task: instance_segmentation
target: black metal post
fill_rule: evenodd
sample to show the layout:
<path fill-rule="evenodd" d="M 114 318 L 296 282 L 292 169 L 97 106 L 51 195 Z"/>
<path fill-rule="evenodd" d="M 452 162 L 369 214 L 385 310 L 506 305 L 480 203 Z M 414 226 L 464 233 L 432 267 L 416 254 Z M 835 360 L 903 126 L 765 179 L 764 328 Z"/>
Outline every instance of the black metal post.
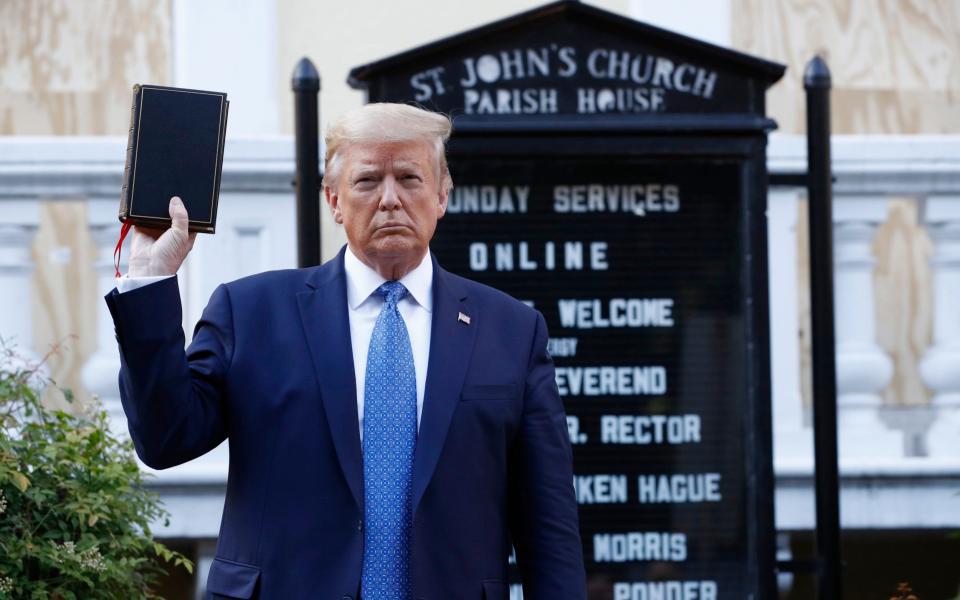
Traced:
<path fill-rule="evenodd" d="M 816 488 L 816 545 L 818 561 L 817 598 L 821 600 L 838 600 L 842 599 L 840 540 L 835 343 L 834 324 L 832 191 L 830 103 L 831 75 L 826 63 L 817 55 L 807 65 L 804 76 L 804 85 L 806 93 L 808 184 L 811 290 L 812 360 L 815 470 Z"/>
<path fill-rule="evenodd" d="M 298 266 L 302 268 L 320 264 L 320 196 L 318 96 L 320 88 L 320 77 L 314 65 L 308 58 L 304 57 L 297 63 L 292 78 L 292 88 L 295 100 L 295 181 L 296 191 Z"/>

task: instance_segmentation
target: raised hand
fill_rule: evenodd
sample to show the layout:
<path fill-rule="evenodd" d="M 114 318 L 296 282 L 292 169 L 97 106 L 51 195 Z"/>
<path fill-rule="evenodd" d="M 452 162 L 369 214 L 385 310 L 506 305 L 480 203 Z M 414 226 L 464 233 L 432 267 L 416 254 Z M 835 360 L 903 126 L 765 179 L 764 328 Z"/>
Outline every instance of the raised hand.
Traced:
<path fill-rule="evenodd" d="M 188 213 L 180 198 L 175 196 L 170 199 L 168 210 L 172 220 L 172 226 L 168 229 L 133 226 L 132 231 L 131 252 L 127 276 L 134 277 L 171 275 L 176 273 L 193 246 L 197 232 L 189 233 L 188 228 Z"/>

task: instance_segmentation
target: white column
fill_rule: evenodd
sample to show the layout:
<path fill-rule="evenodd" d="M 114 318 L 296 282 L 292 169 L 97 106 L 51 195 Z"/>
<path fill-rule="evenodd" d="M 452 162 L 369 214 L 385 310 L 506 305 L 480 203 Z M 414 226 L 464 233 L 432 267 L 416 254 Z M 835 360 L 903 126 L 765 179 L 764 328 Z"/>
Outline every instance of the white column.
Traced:
<path fill-rule="evenodd" d="M 842 197 L 834 204 L 835 313 L 838 407 L 839 452 L 841 459 L 887 458 L 904 456 L 903 433 L 889 430 L 880 419 L 879 411 L 882 404 L 880 393 L 891 381 L 893 370 L 892 361 L 875 342 L 875 319 L 872 275 L 875 262 L 871 247 L 878 224 L 886 219 L 886 201 L 881 198 Z"/>
<path fill-rule="evenodd" d="M 42 356 L 33 349 L 31 283 L 30 279 L 34 266 L 31 256 L 31 246 L 37 230 L 37 225 L 25 223 L 0 223 L 0 291 L 0 337 L 23 359 L 29 364 L 36 364 Z"/>
<path fill-rule="evenodd" d="M 925 384 L 932 390 L 936 417 L 927 434 L 927 448 L 930 456 L 956 459 L 960 454 L 960 197 L 935 196 L 927 200 L 926 220 L 929 234 L 934 243 L 934 252 L 931 262 L 933 273 L 933 321 L 934 335 L 933 344 L 920 363 L 920 372 Z"/>
<path fill-rule="evenodd" d="M 711 43 L 727 47 L 731 47 L 733 10 L 730 0 L 674 0 L 667 2 L 660 0 L 629 0 L 626 13 L 631 17 L 649 24 Z M 696 14 L 696 19 L 690 16 Z"/>
<path fill-rule="evenodd" d="M 217 540 L 199 540 L 196 545 L 195 580 L 195 585 L 194 596 L 196 600 L 203 600 L 207 597 L 206 590 L 206 584 L 209 573 L 216 551 Z"/>
<path fill-rule="evenodd" d="M 81 371 L 81 378 L 86 389 L 99 397 L 109 418 L 111 432 L 122 438 L 128 437 L 128 430 L 119 395 L 118 378 L 120 367 L 119 351 L 114 331 L 113 319 L 103 298 L 115 285 L 114 251 L 121 227 L 116 217 L 116 203 L 114 198 L 89 198 L 87 203 L 88 229 L 97 249 L 97 256 L 94 262 L 94 269 L 97 279 L 95 304 L 97 319 L 97 348 L 87 361 Z M 120 270 L 125 273 L 130 244 L 130 236 L 128 235 L 121 254 Z"/>
<path fill-rule="evenodd" d="M 798 213 L 798 190 L 780 189 L 770 193 L 768 197 L 768 239 L 770 334 L 774 462 L 776 469 L 813 465 L 812 430 L 805 425 L 800 384 L 800 361 L 796 222 Z"/>
<path fill-rule="evenodd" d="M 176 86 L 226 92 L 233 101 L 229 113 L 227 137 L 262 135 L 274 135 L 280 132 L 279 101 L 288 102 L 292 99 L 288 93 L 278 100 L 277 47 L 277 8 L 275 0 L 173 0 L 173 79 Z M 295 65 L 282 65 L 284 78 Z"/>
<path fill-rule="evenodd" d="M 98 256 L 95 263 L 95 270 L 97 277 L 97 349 L 85 364 L 81 372 L 81 378 L 86 389 L 100 398 L 109 417 L 111 432 L 122 439 L 128 436 L 127 426 L 119 395 L 118 376 L 120 367 L 119 352 L 112 318 L 108 308 L 102 297 L 115 286 L 115 268 L 113 254 L 119 231 L 119 225 L 114 221 L 107 223 L 91 223 L 89 227 L 91 236 L 98 250 Z M 121 255 L 121 273 L 126 271 L 126 254 L 129 250 L 129 242 Z"/>

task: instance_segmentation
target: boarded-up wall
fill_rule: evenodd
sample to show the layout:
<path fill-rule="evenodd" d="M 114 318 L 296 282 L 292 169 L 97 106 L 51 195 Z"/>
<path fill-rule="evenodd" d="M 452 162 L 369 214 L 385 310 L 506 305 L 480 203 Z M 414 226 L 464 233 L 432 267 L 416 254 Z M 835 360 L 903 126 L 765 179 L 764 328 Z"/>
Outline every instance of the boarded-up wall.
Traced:
<path fill-rule="evenodd" d="M 133 83 L 167 84 L 170 80 L 170 0 L 1 0 L 0 5 L 0 135 L 124 135 L 128 127 L 131 92 Z"/>
<path fill-rule="evenodd" d="M 779 123 L 781 132 L 801 134 L 804 130 L 804 103 L 802 77 L 805 63 L 818 52 L 828 61 L 833 77 L 833 131 L 842 134 L 879 134 L 960 133 L 960 1 L 949 0 L 731 0 L 733 46 L 742 51 L 787 64 L 789 68 L 784 79 L 768 95 L 768 111 Z"/>

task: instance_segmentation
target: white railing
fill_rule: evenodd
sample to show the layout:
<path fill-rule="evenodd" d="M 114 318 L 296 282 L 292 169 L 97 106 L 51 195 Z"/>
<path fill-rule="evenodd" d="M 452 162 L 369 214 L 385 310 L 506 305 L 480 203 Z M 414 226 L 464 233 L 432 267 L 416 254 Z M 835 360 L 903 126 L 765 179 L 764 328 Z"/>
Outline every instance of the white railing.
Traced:
<path fill-rule="evenodd" d="M 843 517 L 845 527 L 871 527 L 959 525 L 960 502 L 951 498 L 953 488 L 960 489 L 960 137 L 839 137 L 834 137 L 836 322 Z M 31 347 L 31 278 L 35 267 L 32 249 L 43 202 L 81 199 L 87 207 L 87 230 L 99 253 L 93 267 L 100 297 L 113 287 L 112 253 L 118 231 L 116 213 L 125 140 L 117 138 L 0 138 L 0 334 L 17 336 L 21 347 Z M 187 339 L 215 285 L 242 275 L 295 264 L 293 146 L 291 138 L 233 140 L 226 148 L 218 234 L 201 238 L 180 275 Z M 781 529 L 804 529 L 812 526 L 812 440 L 809 409 L 803 402 L 801 328 L 801 258 L 798 236 L 804 189 L 775 187 L 770 194 L 768 212 L 775 455 L 778 525 Z M 933 301 L 933 340 L 916 365 L 933 401 L 901 398 L 885 402 L 882 395 L 894 376 L 891 358 L 876 341 L 872 245 L 879 225 L 886 221 L 888 198 L 905 196 L 915 199 L 933 247 L 930 269 Z M 165 535 L 184 537 L 216 537 L 228 458 L 224 446 L 198 460 L 157 474 L 155 482 L 175 517 Z M 102 397 L 119 431 L 126 430 L 115 381 L 119 363 L 111 320 L 102 299 L 96 297 L 98 349 L 82 368 L 86 388 Z M 768 149 L 771 172 L 802 171 L 805 167 L 805 140 L 799 137 L 774 136 Z M 945 513 L 930 505 L 931 498 L 939 498 Z M 56 252 L 36 260 L 56 260 Z"/>
<path fill-rule="evenodd" d="M 842 525 L 846 528 L 938 528 L 958 526 L 960 480 L 960 136 L 835 136 L 832 142 L 834 185 L 834 272 Z M 811 374 L 802 367 L 800 303 L 809 290 L 799 288 L 799 269 L 807 262 L 798 239 L 805 190 L 780 188 L 771 190 L 768 215 L 770 266 L 771 340 L 773 385 L 777 526 L 783 530 L 809 529 L 814 523 L 812 479 L 813 460 L 809 402 L 801 402 L 802 381 Z M 890 200 L 907 198 L 917 206 L 920 225 L 933 244 L 930 260 L 931 282 L 916 281 L 906 294 L 932 298 L 932 342 L 909 367 L 919 368 L 922 383 L 934 398 L 898 396 L 888 388 L 895 377 L 892 358 L 877 341 L 876 316 L 874 244 L 880 225 L 887 221 Z M 806 166 L 804 138 L 773 136 L 769 149 L 770 171 L 802 171 Z M 903 327 L 914 327 L 916 323 L 899 323 Z"/>
<path fill-rule="evenodd" d="M 96 298 L 92 298 L 97 312 L 97 349 L 81 368 L 83 387 L 101 397 L 116 432 L 127 435 L 117 384 L 119 358 L 111 317 L 101 297 L 114 287 L 113 250 L 120 230 L 117 216 L 120 183 L 126 140 L 118 138 L 0 138 L 0 334 L 17 339 L 18 348 L 44 352 L 31 341 L 31 277 L 35 268 L 31 256 L 40 221 L 40 207 L 43 202 L 82 201 L 86 207 L 88 239 L 98 251 L 93 265 L 72 265 L 79 270 L 92 266 L 97 278 Z M 179 275 L 184 325 L 187 340 L 216 284 L 267 269 L 295 266 L 295 212 L 293 192 L 293 146 L 290 137 L 228 142 L 225 152 L 217 235 L 201 237 Z M 161 472 L 150 471 L 173 518 L 161 534 L 174 537 L 213 538 L 217 535 L 228 463 L 227 446 L 223 445 L 193 462 Z M 56 260 L 56 247 L 47 255 L 37 260 Z M 60 252 L 62 261 L 73 261 L 68 252 Z M 130 246 L 126 243 L 122 255 L 124 263 Z"/>
<path fill-rule="evenodd" d="M 859 461 L 921 456 L 960 460 L 960 423 L 951 423 L 960 402 L 960 236 L 960 137 L 852 137 L 836 136 L 833 142 L 834 174 L 834 242 L 838 400 L 841 460 L 854 465 Z M 933 275 L 932 289 L 913 289 L 911 293 L 933 297 L 933 344 L 918 364 L 924 384 L 935 394 L 932 406 L 917 398 L 897 398 L 893 404 L 883 404 L 881 394 L 893 380 L 893 362 L 876 342 L 873 273 L 875 263 L 872 248 L 878 227 L 887 220 L 888 200 L 907 197 L 917 202 L 926 232 L 934 244 L 930 265 Z M 774 375 L 775 406 L 788 418 L 776 420 L 785 431 L 799 431 L 807 420 L 798 411 L 800 346 L 791 342 L 800 332 L 797 265 L 808 258 L 798 255 L 797 218 L 805 193 L 800 189 L 773 189 L 770 198 L 769 219 Z M 801 171 L 805 163 L 803 138 L 774 136 L 769 150 L 771 171 Z M 804 458 L 786 444 L 776 456 L 781 465 Z M 933 419 L 902 418 L 908 412 L 937 413 Z M 910 436 L 920 436 L 920 443 L 910 443 Z M 889 413 L 900 412 L 900 419 Z"/>

